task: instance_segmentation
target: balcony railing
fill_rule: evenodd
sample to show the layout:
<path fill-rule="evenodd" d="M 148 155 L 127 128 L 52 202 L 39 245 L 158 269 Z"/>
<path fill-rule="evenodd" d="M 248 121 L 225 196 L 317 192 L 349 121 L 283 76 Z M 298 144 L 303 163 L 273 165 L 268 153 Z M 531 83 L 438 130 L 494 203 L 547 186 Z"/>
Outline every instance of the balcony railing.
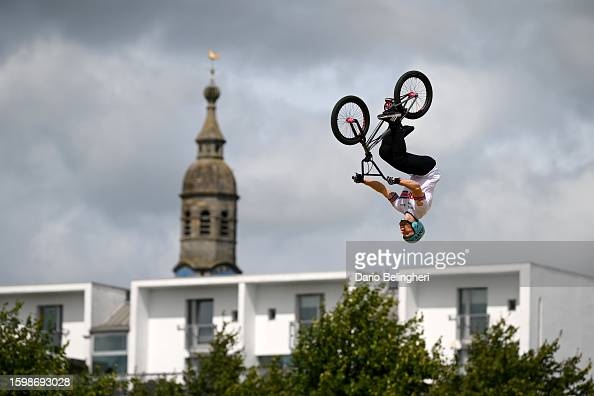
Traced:
<path fill-rule="evenodd" d="M 464 344 L 470 342 L 473 334 L 480 333 L 484 331 L 488 328 L 489 324 L 489 314 L 468 314 L 466 315 L 460 315 L 456 316 L 457 328 L 457 337 L 460 342 Z"/>
<path fill-rule="evenodd" d="M 186 325 L 185 329 L 186 341 L 186 348 L 189 350 L 203 349 L 207 348 L 210 343 L 213 339 L 215 332 L 216 326 L 213 324 L 196 324 L 194 325 Z"/>
<path fill-rule="evenodd" d="M 291 350 L 297 345 L 298 337 L 300 329 L 308 327 L 312 325 L 314 321 L 312 320 L 305 320 L 301 321 L 296 321 L 290 322 L 289 331 L 289 346 Z"/>

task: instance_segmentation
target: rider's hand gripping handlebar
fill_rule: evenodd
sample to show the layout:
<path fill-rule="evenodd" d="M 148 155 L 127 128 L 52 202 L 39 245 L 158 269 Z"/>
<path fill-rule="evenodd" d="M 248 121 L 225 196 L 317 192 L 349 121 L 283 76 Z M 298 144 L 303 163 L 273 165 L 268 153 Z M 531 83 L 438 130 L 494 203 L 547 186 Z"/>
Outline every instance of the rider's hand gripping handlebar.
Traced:
<path fill-rule="evenodd" d="M 356 173 L 352 178 L 355 183 L 362 183 L 363 181 L 363 175 L 358 173 Z"/>
<path fill-rule="evenodd" d="M 387 175 L 386 180 L 390 185 L 399 184 L 401 179 L 397 177 L 392 177 L 388 176 Z"/>

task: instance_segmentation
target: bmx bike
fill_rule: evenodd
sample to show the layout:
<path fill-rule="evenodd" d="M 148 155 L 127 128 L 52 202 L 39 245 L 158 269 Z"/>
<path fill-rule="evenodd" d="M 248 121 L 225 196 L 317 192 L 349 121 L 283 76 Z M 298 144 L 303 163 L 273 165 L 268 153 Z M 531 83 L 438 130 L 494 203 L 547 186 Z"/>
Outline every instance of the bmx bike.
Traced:
<path fill-rule="evenodd" d="M 334 135 L 338 141 L 346 145 L 362 144 L 365 156 L 361 161 L 361 175 L 366 176 L 380 176 L 390 184 L 395 184 L 396 178 L 384 175 L 373 159 L 371 151 L 384 137 L 388 133 L 389 129 L 378 135 L 381 127 L 385 121 L 381 120 L 367 138 L 370 122 L 370 114 L 367 106 L 361 98 L 353 95 L 349 95 L 340 99 L 335 105 L 331 114 L 331 127 Z M 403 111 L 402 117 L 410 119 L 417 119 L 423 116 L 428 110 L 432 101 L 432 89 L 429 79 L 419 71 L 413 70 L 405 73 L 398 79 L 394 89 L 394 98 L 385 98 L 384 110 L 391 108 L 394 104 L 399 105 Z M 367 162 L 368 168 L 366 172 L 364 166 Z M 372 173 L 373 168 L 377 173 Z"/>

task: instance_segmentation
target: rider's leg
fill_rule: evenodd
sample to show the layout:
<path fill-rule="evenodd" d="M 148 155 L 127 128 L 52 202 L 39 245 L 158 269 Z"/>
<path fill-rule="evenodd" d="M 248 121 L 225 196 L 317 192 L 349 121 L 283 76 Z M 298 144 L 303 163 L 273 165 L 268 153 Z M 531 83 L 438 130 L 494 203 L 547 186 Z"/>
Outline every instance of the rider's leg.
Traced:
<path fill-rule="evenodd" d="M 434 159 L 428 156 L 423 156 L 412 154 L 407 152 L 406 144 L 404 139 L 406 132 L 396 123 L 390 123 L 390 131 L 383 139 L 379 151 L 380 157 L 399 171 L 410 174 L 417 175 L 425 175 L 435 167 L 436 163 Z"/>

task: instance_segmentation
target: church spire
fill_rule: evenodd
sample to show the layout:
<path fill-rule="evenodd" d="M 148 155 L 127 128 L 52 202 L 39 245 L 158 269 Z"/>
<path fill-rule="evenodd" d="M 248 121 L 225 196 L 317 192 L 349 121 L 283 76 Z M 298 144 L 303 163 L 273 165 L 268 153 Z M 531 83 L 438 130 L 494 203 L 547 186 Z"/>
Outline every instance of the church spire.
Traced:
<path fill-rule="evenodd" d="M 205 121 L 195 140 L 198 145 L 197 159 L 190 165 L 185 174 L 180 197 L 182 201 L 181 216 L 180 258 L 173 270 L 177 276 L 210 275 L 242 273 L 236 264 L 237 204 L 236 182 L 232 171 L 223 158 L 223 147 L 225 140 L 220 130 L 216 117 L 216 102 L 221 93 L 214 80 L 214 67 L 211 66 L 211 75 L 210 82 L 204 90 L 204 96 L 207 102 L 207 112 Z M 213 62 L 219 55 L 209 50 L 209 57 Z"/>
<path fill-rule="evenodd" d="M 216 102 L 220 96 L 220 90 L 215 83 L 214 78 L 215 69 L 214 68 L 214 62 L 212 62 L 210 72 L 211 76 L 209 85 L 204 90 L 204 96 L 207 101 L 207 115 L 203 126 L 196 139 L 198 146 L 198 151 L 197 158 L 214 158 L 223 159 L 223 152 L 222 148 L 225 143 L 225 140 L 220 130 L 216 116 Z M 218 58 L 218 54 L 214 53 L 213 51 L 209 51 L 209 58 L 213 61 Z"/>

